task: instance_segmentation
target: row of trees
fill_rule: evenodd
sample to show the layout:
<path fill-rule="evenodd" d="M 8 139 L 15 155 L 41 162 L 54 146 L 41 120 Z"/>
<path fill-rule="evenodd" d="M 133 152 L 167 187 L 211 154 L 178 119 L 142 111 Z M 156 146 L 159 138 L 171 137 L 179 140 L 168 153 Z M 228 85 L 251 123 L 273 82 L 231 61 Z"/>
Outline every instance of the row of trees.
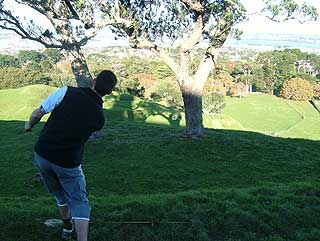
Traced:
<path fill-rule="evenodd" d="M 284 82 L 295 77 L 304 79 L 314 84 L 320 81 L 320 56 L 312 53 L 305 53 L 298 49 L 286 49 L 282 51 L 277 50 L 258 53 L 250 59 L 246 58 L 240 58 L 243 60 L 236 62 L 224 57 L 223 61 L 219 62 L 216 71 L 212 73 L 212 79 L 209 79 L 209 86 L 215 87 L 214 91 L 226 93 L 227 87 L 231 86 L 232 82 L 237 82 L 239 91 L 241 94 L 241 85 L 244 92 L 245 91 L 256 91 L 279 95 Z"/>
<path fill-rule="evenodd" d="M 178 86 L 175 81 L 175 77 L 171 70 L 161 61 L 151 58 L 134 56 L 122 58 L 107 56 L 102 53 L 93 53 L 86 57 L 88 63 L 94 75 L 96 75 L 103 69 L 115 69 L 119 80 L 117 87 L 117 91 L 124 93 L 129 93 L 140 97 L 165 100 L 176 107 L 183 108 L 183 100 Z M 0 55 L 0 88 L 14 88 L 32 84 L 45 84 L 53 86 L 73 85 L 70 66 L 66 65 L 66 61 L 56 49 L 47 49 L 43 52 L 29 51 L 21 51 L 15 55 Z M 238 66 L 242 66 L 242 62 L 233 62 L 224 60 L 222 64 L 218 62 L 218 65 L 230 66 L 226 70 L 218 69 L 211 75 L 205 85 L 203 93 L 203 106 L 206 111 L 213 113 L 220 113 L 224 106 L 224 96 L 228 95 L 241 97 L 246 95 L 250 89 L 250 83 L 258 90 L 254 77 L 258 76 L 258 81 L 263 81 L 263 76 L 254 74 L 258 70 L 250 71 L 250 62 L 246 62 L 246 71 L 234 76 L 234 72 L 239 73 Z M 313 81 L 297 77 L 284 81 L 279 88 L 279 96 L 290 99 L 299 100 L 308 100 L 313 97 L 319 98 L 319 89 L 320 83 L 318 79 L 310 74 L 306 73 L 303 74 L 316 81 Z M 268 93 L 267 89 L 262 89 L 258 91 L 264 91 Z M 300 52 L 307 57 L 309 54 Z M 296 50 L 287 50 L 284 52 L 290 52 Z M 279 61 L 279 66 L 282 66 L 281 61 Z M 58 59 L 62 61 L 57 64 Z M 264 66 L 260 66 L 261 71 Z M 275 72 L 280 72 L 277 68 Z M 230 53 L 231 56 L 235 53 Z M 121 48 L 122 51 L 126 50 Z"/>
<path fill-rule="evenodd" d="M 211 70 L 215 68 L 221 47 L 231 35 L 240 36 L 236 28 L 236 24 L 243 21 L 247 18 L 246 10 L 239 0 L 179 0 L 175 1 L 169 0 L 158 1 L 148 0 L 112 0 L 108 1 L 94 0 L 66 0 L 62 1 L 54 0 L 50 1 L 34 0 L 0 0 L 0 28 L 16 32 L 22 37 L 41 43 L 46 47 L 62 49 L 66 50 L 70 55 L 73 72 L 79 86 L 90 86 L 92 78 L 81 49 L 100 29 L 108 26 L 118 35 L 129 39 L 131 48 L 148 49 L 161 58 L 169 67 L 175 75 L 183 97 L 186 116 L 186 136 L 203 136 L 202 111 L 202 92 Z M 300 21 L 317 19 L 316 9 L 305 4 L 299 5 L 293 0 L 281 0 L 277 1 L 263 0 L 265 7 L 262 11 L 271 19 L 277 21 L 283 21 L 297 17 Z M 39 25 L 33 20 L 25 21 L 7 8 L 7 2 L 14 2 L 28 6 L 36 11 L 48 20 L 48 26 Z M 207 39 L 207 47 L 202 55 L 199 63 L 191 68 L 193 53 L 198 43 Z M 164 39 L 169 39 L 178 46 L 178 55 L 174 57 L 163 47 Z"/>
<path fill-rule="evenodd" d="M 46 49 L 42 52 L 40 52 L 33 50 L 27 51 L 29 50 L 20 50 L 16 55 L 12 55 L 0 54 L 0 68 L 8 67 L 12 67 L 21 68 L 26 67 L 30 69 L 41 71 L 48 71 L 52 69 L 56 63 L 63 59 L 63 56 L 58 49 Z"/>
<path fill-rule="evenodd" d="M 58 68 L 57 64 L 61 61 L 65 59 L 58 49 L 45 49 L 44 51 L 40 52 L 33 50 L 20 50 L 17 54 L 13 55 L 0 54 L 0 89 L 11 88 L 15 88 L 33 84 L 44 84 L 58 87 L 62 85 L 69 85 L 76 81 L 73 80 L 74 77 Z"/>

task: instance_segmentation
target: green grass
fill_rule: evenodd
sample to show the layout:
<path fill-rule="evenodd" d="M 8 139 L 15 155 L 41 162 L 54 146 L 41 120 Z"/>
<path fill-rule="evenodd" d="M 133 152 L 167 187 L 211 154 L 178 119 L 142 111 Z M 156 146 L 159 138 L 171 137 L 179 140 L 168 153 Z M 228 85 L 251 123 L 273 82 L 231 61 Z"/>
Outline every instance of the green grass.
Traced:
<path fill-rule="evenodd" d="M 218 127 L 234 126 L 240 130 L 207 130 L 206 137 L 202 140 L 184 139 L 180 134 L 183 129 L 179 125 L 184 118 L 173 109 L 151 102 L 142 101 L 127 95 L 116 94 L 105 99 L 106 126 L 103 130 L 104 137 L 87 143 L 83 165 L 86 176 L 92 210 L 92 217 L 90 231 L 90 240 L 137 241 L 201 240 L 238 241 L 285 241 L 313 241 L 319 239 L 320 231 L 320 176 L 320 142 L 315 140 L 284 138 L 262 134 L 257 132 L 239 131 L 243 128 L 249 129 L 249 124 L 243 121 L 248 117 L 243 113 L 237 120 L 229 108 L 229 114 L 215 116 L 219 121 Z M 31 86 L 20 89 L 0 91 L 0 130 L 2 135 L 0 141 L 0 224 L 1 228 L 0 240 L 11 241 L 27 241 L 57 240 L 58 229 L 47 229 L 42 223 L 45 219 L 58 217 L 54 201 L 40 184 L 34 181 L 36 170 L 33 165 L 33 145 L 44 123 L 37 125 L 32 133 L 23 133 L 24 121 L 34 107 L 38 106 L 46 93 L 46 86 Z M 285 109 L 283 100 L 274 99 L 286 113 L 292 113 L 292 118 L 282 118 L 283 121 L 289 120 L 290 125 L 281 124 L 286 128 L 295 123 L 297 112 Z M 317 116 L 311 116 L 302 103 L 290 102 L 294 109 L 303 115 L 316 120 Z M 233 104 L 245 109 L 244 101 L 260 102 L 260 96 L 246 99 L 231 99 Z M 281 131 L 274 123 L 273 131 Z M 275 117 L 281 118 L 278 112 L 274 112 Z M 266 125 L 264 131 L 270 131 Z M 206 116 L 205 121 L 211 122 Z"/>
<path fill-rule="evenodd" d="M 320 138 L 320 127 L 319 123 L 320 119 L 320 115 L 312 105 L 308 102 L 301 102 L 281 99 L 275 96 L 267 95 L 249 95 L 248 97 L 240 99 L 238 98 L 227 98 L 227 105 L 224 114 L 235 119 L 242 125 L 245 130 L 255 131 L 271 135 L 284 137 L 301 138 L 319 140 Z"/>

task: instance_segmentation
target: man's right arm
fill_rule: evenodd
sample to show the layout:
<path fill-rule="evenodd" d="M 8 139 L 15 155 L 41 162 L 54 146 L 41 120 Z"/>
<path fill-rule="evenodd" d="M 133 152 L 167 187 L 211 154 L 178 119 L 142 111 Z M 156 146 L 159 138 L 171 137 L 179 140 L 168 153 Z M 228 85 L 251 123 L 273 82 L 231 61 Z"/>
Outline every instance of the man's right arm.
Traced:
<path fill-rule="evenodd" d="M 25 123 L 25 128 L 24 126 L 25 131 L 31 131 L 34 125 L 41 121 L 42 116 L 52 111 L 60 104 L 64 97 L 67 91 L 67 87 L 66 86 L 59 89 L 53 93 L 47 98 L 42 102 L 41 106 L 33 111 L 29 119 L 30 120 Z"/>
<path fill-rule="evenodd" d="M 25 123 L 25 131 L 31 131 L 34 125 L 40 122 L 41 118 L 46 114 L 40 109 L 42 108 L 38 108 L 34 110 L 31 115 L 29 119 L 30 120 Z"/>

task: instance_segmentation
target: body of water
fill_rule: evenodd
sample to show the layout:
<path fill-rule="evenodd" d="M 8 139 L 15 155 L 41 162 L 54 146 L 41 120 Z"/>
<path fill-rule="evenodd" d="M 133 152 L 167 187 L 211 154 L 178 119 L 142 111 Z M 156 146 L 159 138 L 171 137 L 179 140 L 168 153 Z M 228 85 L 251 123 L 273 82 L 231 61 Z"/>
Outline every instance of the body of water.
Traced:
<path fill-rule="evenodd" d="M 320 53 L 320 36 L 314 35 L 291 35 L 285 34 L 281 35 L 277 34 L 267 33 L 259 34 L 252 33 L 248 34 L 244 34 L 240 40 L 232 39 L 227 40 L 226 45 L 229 46 L 233 46 L 239 48 L 244 47 L 257 48 L 262 49 L 260 48 L 266 47 L 274 49 L 283 48 L 298 48 L 304 51 L 315 51 Z M 6 53 L 13 54 L 17 52 L 22 49 L 25 50 L 29 50 L 33 49 L 38 50 L 45 49 L 42 45 L 36 42 L 24 39 L 21 39 L 21 37 L 11 32 L 0 30 L 0 53 Z M 89 41 L 87 46 L 91 48 L 102 48 L 110 46 L 128 46 L 128 42 L 126 40 L 116 39 L 107 31 L 102 31 L 93 39 Z"/>
<path fill-rule="evenodd" d="M 270 33 L 265 33 L 263 34 L 246 34 L 239 40 L 233 39 L 229 39 L 227 42 L 228 45 L 241 46 L 253 46 L 251 47 L 257 46 L 261 47 L 263 46 L 267 46 L 275 48 L 293 48 L 308 49 L 313 50 L 311 49 L 316 49 L 320 50 L 320 36 L 316 35 L 293 35 L 285 34 L 281 35 L 277 34 L 277 35 Z"/>

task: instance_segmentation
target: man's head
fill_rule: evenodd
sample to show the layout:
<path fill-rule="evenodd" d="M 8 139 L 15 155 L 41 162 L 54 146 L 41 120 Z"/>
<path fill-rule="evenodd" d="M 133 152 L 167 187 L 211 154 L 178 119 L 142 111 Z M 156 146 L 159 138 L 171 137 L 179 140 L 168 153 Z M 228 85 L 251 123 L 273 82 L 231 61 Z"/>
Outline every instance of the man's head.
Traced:
<path fill-rule="evenodd" d="M 107 95 L 107 94 L 111 94 L 112 90 L 115 86 L 117 82 L 117 79 L 115 75 L 112 71 L 108 70 L 104 70 L 100 72 L 94 81 L 94 89 L 101 97 Z"/>

